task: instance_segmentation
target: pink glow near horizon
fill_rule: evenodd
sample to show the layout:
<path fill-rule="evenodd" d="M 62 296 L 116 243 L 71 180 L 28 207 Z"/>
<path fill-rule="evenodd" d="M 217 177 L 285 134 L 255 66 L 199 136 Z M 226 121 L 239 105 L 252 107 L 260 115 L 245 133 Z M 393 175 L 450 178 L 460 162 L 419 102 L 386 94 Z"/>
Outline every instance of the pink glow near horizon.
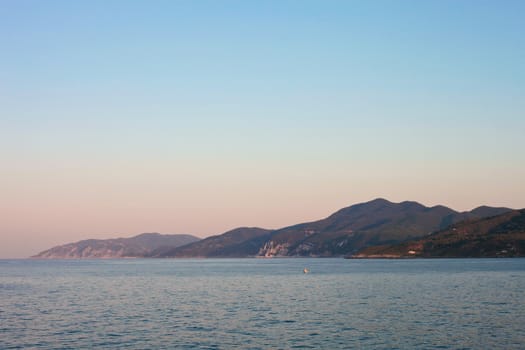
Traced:
<path fill-rule="evenodd" d="M 285 2 L 281 1 L 210 2 L 178 1 L 118 1 L 109 5 L 104 1 L 0 1 L 0 254 L 0 258 L 26 257 L 55 245 L 83 239 L 136 235 L 143 232 L 188 233 L 203 237 L 241 226 L 276 228 L 322 218 L 343 207 L 381 197 L 394 202 L 413 200 L 428 206 L 440 204 L 464 211 L 480 205 L 525 208 L 525 46 L 524 1 L 496 2 L 423 1 L 411 3 L 388 1 Z"/>
<path fill-rule="evenodd" d="M 2 245 L 0 254 L 3 258 L 26 257 L 57 244 L 62 244 L 89 238 L 104 238 L 127 237 L 144 232 L 187 233 L 202 237 L 221 233 L 239 226 L 255 226 L 274 229 L 302 222 L 318 220 L 343 207 L 380 197 L 396 202 L 414 200 L 428 206 L 442 204 L 461 211 L 485 204 L 495 206 L 521 207 L 520 199 L 525 197 L 525 189 L 507 188 L 500 186 L 487 187 L 483 175 L 477 179 L 467 178 L 453 183 L 427 177 L 424 182 L 416 178 L 408 179 L 393 174 L 379 175 L 374 178 L 359 177 L 355 171 L 346 182 L 344 176 L 333 176 L 327 183 L 318 178 L 296 178 L 282 174 L 279 178 L 270 179 L 257 176 L 244 175 L 240 177 L 233 175 L 234 181 L 205 179 L 180 181 L 185 186 L 173 186 L 173 178 L 149 183 L 134 183 L 128 177 L 129 183 L 125 184 L 118 180 L 100 182 L 83 182 L 78 186 L 64 178 L 55 182 L 24 184 L 6 190 L 2 200 L 4 217 L 1 224 Z"/>

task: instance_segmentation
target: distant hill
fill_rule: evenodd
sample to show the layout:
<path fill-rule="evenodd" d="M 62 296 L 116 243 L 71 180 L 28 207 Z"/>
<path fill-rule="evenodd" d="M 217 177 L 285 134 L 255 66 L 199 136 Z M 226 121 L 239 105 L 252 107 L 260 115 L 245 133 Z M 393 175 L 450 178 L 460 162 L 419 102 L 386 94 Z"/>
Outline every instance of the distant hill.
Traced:
<path fill-rule="evenodd" d="M 464 221 L 453 225 L 444 230 L 435 233 L 427 237 L 395 245 L 385 245 L 366 248 L 352 257 L 359 258 L 393 258 L 416 257 L 510 257 L 525 256 L 525 209 L 503 213 L 499 215 L 481 219 Z"/>
<path fill-rule="evenodd" d="M 245 227 L 232 230 L 220 235 L 209 237 L 191 244 L 176 248 L 160 248 L 152 252 L 151 257 L 240 257 L 253 256 L 257 254 L 261 246 L 269 237 L 272 231 L 260 228 L 247 228 Z"/>
<path fill-rule="evenodd" d="M 150 255 L 152 251 L 161 247 L 168 247 L 173 248 L 195 242 L 200 239 L 191 235 L 182 234 L 164 235 L 157 233 L 144 233 L 130 238 L 102 239 L 90 239 L 64 245 L 57 246 L 33 256 L 33 258 L 111 258 L 134 257 L 144 257 Z"/>
<path fill-rule="evenodd" d="M 443 206 L 426 207 L 416 202 L 408 201 L 400 203 L 394 203 L 380 198 L 368 202 L 354 205 L 340 210 L 325 219 L 313 222 L 291 226 L 272 232 L 270 239 L 259 249 L 258 256 L 339 256 L 350 254 L 368 246 L 395 243 L 424 236 L 462 220 L 479 218 L 483 216 L 494 215 L 511 209 L 504 208 L 481 207 L 469 212 L 458 212 Z"/>

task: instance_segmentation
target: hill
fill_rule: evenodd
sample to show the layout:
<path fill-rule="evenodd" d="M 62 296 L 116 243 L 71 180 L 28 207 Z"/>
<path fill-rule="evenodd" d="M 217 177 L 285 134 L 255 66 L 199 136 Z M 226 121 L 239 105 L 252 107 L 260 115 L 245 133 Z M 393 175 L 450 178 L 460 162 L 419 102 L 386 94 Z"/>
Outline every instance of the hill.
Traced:
<path fill-rule="evenodd" d="M 393 203 L 387 200 L 379 198 L 365 203 L 356 204 L 340 210 L 326 218 L 318 221 L 291 226 L 273 232 L 270 238 L 259 250 L 258 255 L 267 257 L 276 256 L 340 256 L 353 253 L 367 246 L 396 243 L 424 236 L 463 220 L 479 218 L 483 215 L 492 215 L 511 209 L 486 207 L 469 212 L 458 212 L 444 206 L 426 207 L 416 202 L 408 201 L 400 203 Z"/>
<path fill-rule="evenodd" d="M 475 220 L 467 220 L 453 225 L 444 230 L 435 233 L 427 237 L 399 244 L 370 247 L 354 255 L 355 258 L 380 258 L 437 257 L 510 257 L 525 256 L 525 209 L 507 212 L 496 216 Z"/>
<path fill-rule="evenodd" d="M 240 257 L 253 256 L 257 254 L 261 246 L 269 237 L 271 231 L 260 228 L 247 228 L 245 227 L 232 230 L 220 235 L 212 236 L 196 242 L 177 248 L 161 248 L 152 252 L 151 257 Z"/>
<path fill-rule="evenodd" d="M 33 256 L 33 258 L 111 258 L 134 257 L 144 257 L 150 255 L 152 251 L 164 247 L 170 247 L 172 248 L 182 246 L 200 240 L 196 237 L 191 235 L 182 234 L 164 235 L 157 233 L 144 233 L 130 238 L 102 239 L 90 239 L 64 245 L 57 246 Z"/>

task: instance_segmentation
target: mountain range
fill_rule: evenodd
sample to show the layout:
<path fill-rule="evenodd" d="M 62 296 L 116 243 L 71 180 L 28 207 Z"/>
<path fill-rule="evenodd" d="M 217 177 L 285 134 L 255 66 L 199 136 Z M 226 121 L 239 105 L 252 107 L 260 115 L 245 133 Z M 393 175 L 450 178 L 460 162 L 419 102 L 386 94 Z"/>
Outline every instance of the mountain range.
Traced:
<path fill-rule="evenodd" d="M 460 221 L 467 219 L 479 218 L 486 215 L 495 215 L 510 210 L 506 208 L 479 207 L 469 212 L 458 212 L 443 206 L 426 207 L 416 202 L 410 201 L 395 203 L 380 198 L 364 203 L 358 204 L 342 209 L 322 220 L 292 226 L 274 231 L 269 240 L 260 248 L 258 256 L 340 256 L 350 254 L 367 246 L 400 242 L 424 236 Z"/>
<path fill-rule="evenodd" d="M 188 235 L 175 235 L 143 234 L 135 237 L 104 240 L 87 240 L 52 248 L 34 256 L 40 258 L 152 257 L 158 258 L 197 257 L 268 257 L 291 256 L 326 257 L 353 255 L 365 248 L 372 246 L 395 244 L 428 236 L 432 233 L 466 220 L 470 221 L 511 212 L 513 209 L 482 206 L 467 212 L 459 212 L 441 205 L 428 207 L 412 201 L 393 203 L 387 200 L 379 198 L 371 201 L 346 207 L 321 220 L 294 225 L 275 230 L 252 227 L 238 228 L 225 233 L 200 240 L 196 237 Z"/>

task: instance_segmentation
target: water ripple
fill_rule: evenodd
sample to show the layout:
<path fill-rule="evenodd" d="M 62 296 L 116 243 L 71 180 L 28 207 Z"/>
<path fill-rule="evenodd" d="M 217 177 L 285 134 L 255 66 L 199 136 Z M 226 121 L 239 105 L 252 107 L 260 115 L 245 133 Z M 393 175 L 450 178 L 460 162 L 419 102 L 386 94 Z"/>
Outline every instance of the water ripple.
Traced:
<path fill-rule="evenodd" d="M 311 259 L 233 260 L 19 261 L 0 265 L 0 349 L 53 348 L 68 349 L 91 348 L 134 349 L 154 348 L 165 349 L 269 349 L 325 348 L 330 349 L 364 348 L 385 349 L 474 349 L 481 348 L 504 349 L 521 349 L 525 338 L 525 307 L 523 303 L 525 287 L 525 259 L 469 260 L 356 261 L 337 259 Z M 305 264 L 312 272 L 307 275 L 301 274 Z"/>

